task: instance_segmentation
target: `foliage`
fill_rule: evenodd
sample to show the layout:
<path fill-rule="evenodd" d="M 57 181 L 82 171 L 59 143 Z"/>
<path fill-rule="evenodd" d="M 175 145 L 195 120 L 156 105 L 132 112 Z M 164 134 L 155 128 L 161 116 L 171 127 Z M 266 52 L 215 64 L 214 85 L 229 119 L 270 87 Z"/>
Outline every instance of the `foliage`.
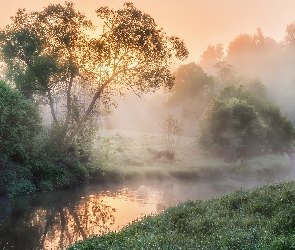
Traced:
<path fill-rule="evenodd" d="M 93 139 L 95 139 L 98 127 L 92 120 L 88 120 L 83 132 L 84 133 L 80 132 L 70 146 L 64 141 L 60 139 L 63 135 L 64 131 L 64 127 L 63 127 L 58 124 L 53 124 L 49 127 L 44 127 L 42 131 L 35 140 L 34 145 L 34 149 L 37 154 L 44 154 L 52 158 L 53 161 L 65 158 L 65 157 L 77 160 L 84 163 L 90 161 L 92 156 L 92 151 Z"/>
<path fill-rule="evenodd" d="M 21 180 L 14 185 L 10 187 L 9 191 L 9 195 L 12 197 L 17 197 L 26 196 L 32 194 L 36 192 L 36 189 L 32 182 L 31 182 L 28 180 Z"/>
<path fill-rule="evenodd" d="M 279 55 L 281 51 L 280 45 L 273 39 L 265 36 L 260 28 L 258 28 L 254 35 L 245 34 L 241 34 L 231 41 L 228 47 L 228 51 L 227 55 L 226 60 L 237 69 L 240 73 L 245 74 L 257 76 L 263 76 L 263 80 L 267 74 L 272 74 L 272 70 L 276 70 L 277 64 L 277 60 L 280 59 Z M 264 70 L 256 66 L 258 65 L 263 65 Z M 264 71 L 266 72 L 259 72 Z"/>
<path fill-rule="evenodd" d="M 15 196 L 19 195 L 30 194 L 34 189 L 34 187 L 32 183 L 32 175 L 30 171 L 25 167 L 13 164 L 1 159 L 0 162 L 0 180 L 1 184 L 0 191 L 0 195 L 4 194 L 8 194 L 11 196 Z"/>
<path fill-rule="evenodd" d="M 219 43 L 215 45 L 211 45 L 209 44 L 207 48 L 202 54 L 200 57 L 200 62 L 199 64 L 205 71 L 206 72 L 210 74 L 214 74 L 215 73 L 214 66 L 216 63 L 224 59 L 224 49 L 222 44 Z"/>
<path fill-rule="evenodd" d="M 30 97 L 37 95 L 46 96 L 54 123 L 62 130 L 59 141 L 69 147 L 73 147 L 79 136 L 87 134 L 88 119 L 96 114 L 95 110 L 101 104 L 110 105 L 112 94 L 121 93 L 121 87 L 126 87 L 135 91 L 139 94 L 153 91 L 163 86 L 172 87 L 173 81 L 169 68 L 174 58 L 185 59 L 188 53 L 183 41 L 174 36 L 167 36 L 163 30 L 158 28 L 153 18 L 139 10 L 130 3 L 125 3 L 124 8 L 116 11 L 104 6 L 95 11 L 99 17 L 104 20 L 104 26 L 101 36 L 91 39 L 86 32 L 95 28 L 92 24 L 81 12 L 74 10 L 74 4 L 70 2 L 63 4 L 51 4 L 42 11 L 29 12 L 20 9 L 12 19 L 12 23 L 4 28 L 1 32 L 1 44 L 2 58 L 8 68 L 8 75 L 18 88 Z M 63 115 L 58 114 L 54 104 L 60 96 L 59 106 L 64 106 Z M 24 79 L 23 83 L 20 79 Z"/>
<path fill-rule="evenodd" d="M 178 68 L 174 74 L 175 82 L 168 100 L 167 104 L 172 107 L 177 106 L 181 106 L 185 119 L 192 116 L 199 120 L 204 110 L 209 104 L 214 95 L 214 82 L 213 78 L 205 73 L 202 68 L 194 63 L 188 63 L 190 64 L 183 65 Z"/>
<path fill-rule="evenodd" d="M 150 216 L 136 222 L 117 233 L 111 233 L 98 237 L 94 237 L 78 243 L 68 248 L 73 250 L 76 249 L 283 249 L 292 249 L 295 247 L 294 242 L 294 236 L 293 232 L 295 219 L 294 214 L 295 210 L 293 204 L 295 200 L 294 192 L 295 182 L 287 182 L 285 183 L 277 184 L 249 190 L 240 190 L 233 193 L 209 200 L 201 201 L 189 201 L 167 209 L 162 214 L 155 216 Z"/>
<path fill-rule="evenodd" d="M 86 167 L 86 164 L 81 162 L 73 157 L 53 158 L 42 151 L 38 152 L 35 152 L 34 157 L 28 164 L 28 167 L 31 173 L 33 182 L 38 190 L 45 191 L 62 188 L 66 188 L 74 186 L 78 186 L 87 182 L 89 178 L 89 173 Z"/>
<path fill-rule="evenodd" d="M 233 81 L 234 83 L 236 77 L 236 73 L 234 67 L 226 61 L 222 60 L 223 61 L 218 61 L 214 66 L 214 67 L 217 71 L 217 75 L 219 78 L 221 82 L 221 85 L 225 86 L 233 84 Z"/>
<path fill-rule="evenodd" d="M 14 162 L 23 163 L 28 159 L 32 149 L 32 142 L 35 136 L 40 132 L 41 126 L 41 120 L 37 108 L 23 97 L 20 92 L 7 85 L 4 81 L 0 81 L 0 155 Z"/>
<path fill-rule="evenodd" d="M 216 99 L 212 103 L 205 117 L 200 124 L 200 135 L 198 139 L 199 144 L 206 150 L 210 149 L 210 151 L 219 156 L 229 159 L 233 159 L 250 156 L 258 153 L 262 151 L 262 145 L 264 145 L 264 135 L 266 127 L 265 125 L 252 105 L 250 105 L 245 101 L 234 98 L 224 101 Z"/>
<path fill-rule="evenodd" d="M 253 78 L 247 77 L 243 76 L 245 77 L 239 77 L 238 81 L 240 84 L 242 86 L 247 90 L 255 94 L 255 96 L 261 99 L 266 100 L 268 99 L 267 90 L 266 86 L 263 84 L 259 78 Z"/>
<path fill-rule="evenodd" d="M 261 82 L 257 79 L 248 79 L 245 85 L 245 89 L 243 86 L 239 87 L 230 86 L 224 89 L 220 95 L 220 98 L 223 100 L 236 97 L 236 98 L 247 101 L 248 104 L 252 105 L 261 117 L 266 126 L 266 143 L 264 151 L 269 152 L 278 152 L 282 153 L 285 152 L 289 152 L 292 148 L 294 144 L 295 132 L 294 127 L 292 123 L 286 116 L 282 115 L 280 108 L 268 100 L 265 88 Z"/>
<path fill-rule="evenodd" d="M 219 99 L 215 99 L 212 103 L 200 125 L 200 132 L 198 141 L 202 148 L 227 159 L 232 160 L 241 157 L 246 157 L 256 155 L 267 152 L 287 152 L 292 148 L 295 134 L 295 131 L 291 121 L 282 115 L 279 108 L 267 101 L 257 97 L 249 91 L 245 90 L 241 87 L 230 86 L 224 89 L 220 95 Z"/>

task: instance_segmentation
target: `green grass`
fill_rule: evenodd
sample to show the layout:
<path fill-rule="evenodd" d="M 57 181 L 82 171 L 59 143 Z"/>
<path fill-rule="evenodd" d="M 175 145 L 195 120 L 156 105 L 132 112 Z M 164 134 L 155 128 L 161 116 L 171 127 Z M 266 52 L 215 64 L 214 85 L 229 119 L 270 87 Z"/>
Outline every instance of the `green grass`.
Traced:
<path fill-rule="evenodd" d="M 295 200 L 295 181 L 265 186 L 248 190 L 239 190 L 233 193 L 209 200 L 201 201 L 189 201 L 169 208 L 159 215 L 155 216 L 146 217 L 140 221 L 136 222 L 117 233 L 111 233 L 98 237 L 94 237 L 78 243 L 73 246 L 68 248 L 69 250 L 80 249 L 153 249 L 271 249 L 295 249 L 295 208 L 294 204 Z"/>

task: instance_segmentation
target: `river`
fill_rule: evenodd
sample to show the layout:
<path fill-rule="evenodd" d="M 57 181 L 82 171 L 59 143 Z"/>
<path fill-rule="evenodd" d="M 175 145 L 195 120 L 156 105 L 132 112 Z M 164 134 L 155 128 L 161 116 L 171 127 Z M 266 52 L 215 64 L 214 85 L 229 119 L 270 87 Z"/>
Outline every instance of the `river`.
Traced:
<path fill-rule="evenodd" d="M 23 199 L 12 200 L 5 197 L 0 198 L 0 249 L 63 249 L 79 240 L 113 231 L 119 230 L 133 221 L 147 215 L 154 215 L 159 213 L 168 207 L 187 200 L 205 199 L 224 194 L 235 190 L 242 187 L 247 188 L 258 184 L 256 183 L 245 183 L 242 185 L 233 181 L 216 181 L 212 182 L 194 181 L 181 181 L 172 180 L 168 181 L 152 181 L 144 183 L 135 182 L 120 184 L 91 185 L 70 190 L 59 191 L 55 191 L 47 193 L 39 193 L 32 197 L 27 197 Z"/>

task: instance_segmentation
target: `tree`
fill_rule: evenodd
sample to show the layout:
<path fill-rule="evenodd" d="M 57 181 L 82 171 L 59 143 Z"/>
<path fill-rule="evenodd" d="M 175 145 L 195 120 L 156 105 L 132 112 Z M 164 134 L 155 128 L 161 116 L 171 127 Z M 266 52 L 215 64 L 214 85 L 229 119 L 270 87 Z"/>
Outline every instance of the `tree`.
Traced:
<path fill-rule="evenodd" d="M 281 46 L 272 38 L 265 36 L 259 27 L 253 35 L 247 34 L 241 34 L 232 41 L 229 44 L 226 58 L 225 59 L 229 64 L 233 65 L 236 70 L 241 74 L 245 74 L 254 77 L 259 77 L 264 82 L 269 84 L 277 84 L 277 80 L 279 80 L 281 64 Z"/>
<path fill-rule="evenodd" d="M 255 96 L 264 100 L 266 100 L 268 99 L 267 90 L 266 86 L 262 83 L 260 79 L 256 77 L 257 78 L 252 78 L 244 76 L 242 76 L 238 78 L 239 80 L 240 86 L 242 86 L 247 90 L 255 94 Z"/>
<path fill-rule="evenodd" d="M 17 163 L 24 163 L 28 158 L 31 152 L 34 138 L 41 130 L 41 119 L 39 115 L 38 110 L 32 103 L 25 99 L 20 92 L 7 85 L 4 81 L 0 81 L 0 156 Z"/>
<path fill-rule="evenodd" d="M 291 81 L 293 86 L 294 73 L 295 57 L 294 58 L 295 38 L 295 21 L 287 26 L 285 33 L 285 36 L 282 42 L 283 46 L 283 54 L 282 52 L 283 58 L 281 67 L 283 70 L 283 74 L 288 76 L 287 80 L 288 78 Z M 292 88 L 292 86 L 288 86 L 288 88 Z M 294 92 L 295 91 L 292 91 L 292 97 Z"/>
<path fill-rule="evenodd" d="M 85 15 L 75 10 L 73 3 L 66 1 L 64 5 L 55 5 L 51 4 L 42 11 L 38 12 L 29 12 L 20 9 L 12 19 L 12 24 L 4 28 L 1 33 L 1 45 L 2 57 L 8 68 L 8 74 L 18 89 L 22 90 L 28 96 L 42 95 L 46 94 L 47 101 L 50 107 L 54 125 L 62 130 L 61 139 L 67 147 L 72 144 L 83 135 L 98 105 L 98 101 L 106 105 L 111 103 L 111 95 L 121 92 L 123 87 L 132 90 L 138 94 L 154 91 L 162 86 L 172 87 L 174 79 L 169 69 L 174 57 L 182 60 L 187 57 L 188 52 L 183 41 L 174 36 L 167 36 L 163 29 L 159 29 L 151 16 L 139 10 L 131 3 L 125 3 L 123 9 L 115 10 L 103 7 L 95 11 L 99 17 L 105 21 L 101 36 L 91 39 L 85 32 L 93 29 L 92 23 L 86 19 Z M 54 106 L 54 96 L 58 93 L 63 96 L 64 116 L 57 116 Z M 80 95 L 83 90 L 86 95 Z M 19 79 L 24 79 L 23 83 Z M 92 96 L 87 98 L 87 94 Z"/>
<path fill-rule="evenodd" d="M 200 62 L 199 64 L 204 70 L 206 72 L 214 75 L 216 70 L 214 69 L 214 65 L 219 61 L 223 60 L 224 56 L 224 52 L 223 51 L 224 49 L 222 44 L 218 43 L 217 45 L 208 45 L 207 50 L 204 51 L 200 58 Z"/>
<path fill-rule="evenodd" d="M 289 152 L 293 147 L 295 136 L 295 130 L 290 120 L 283 116 L 279 108 L 266 99 L 261 98 L 261 96 L 256 96 L 248 90 L 241 87 L 229 86 L 222 91 L 219 97 L 212 102 L 210 107 L 200 124 L 200 131 L 198 141 L 201 147 L 206 150 L 214 153 L 221 157 L 232 160 L 242 157 L 246 157 L 253 156 L 265 153 L 278 153 Z"/>
<path fill-rule="evenodd" d="M 292 23 L 288 25 L 287 26 L 285 33 L 284 41 L 283 41 L 285 46 L 288 47 L 294 48 L 295 46 L 295 22 Z"/>
<path fill-rule="evenodd" d="M 246 157 L 261 152 L 265 137 L 264 132 L 266 127 L 262 120 L 252 105 L 249 105 L 246 101 L 235 98 L 230 98 L 229 100 L 223 101 L 219 99 L 214 100 L 200 125 L 200 134 L 198 141 L 202 148 L 228 160 L 234 160 L 241 157 Z"/>
<path fill-rule="evenodd" d="M 81 55 L 85 54 L 87 43 L 87 37 L 84 33 L 85 30 L 93 28 L 91 22 L 87 20 L 85 16 L 79 12 L 75 11 L 72 3 L 66 2 L 64 6 L 51 4 L 42 11 L 38 12 L 28 12 L 24 9 L 20 9 L 12 19 L 12 24 L 4 28 L 1 32 L 1 55 L 8 68 L 8 77 L 12 82 L 27 98 L 34 99 L 38 97 L 45 97 L 45 103 L 49 105 L 54 125 L 52 129 L 52 135 L 59 134 L 59 148 L 55 150 L 63 154 L 74 140 L 69 140 L 69 133 L 75 125 L 77 116 L 75 112 L 77 104 L 77 99 L 73 90 L 74 80 L 82 77 L 80 70 L 84 66 Z M 60 104 L 64 106 L 65 114 L 58 117 L 57 111 L 54 106 L 55 99 L 58 95 L 62 96 L 64 101 Z"/>
<path fill-rule="evenodd" d="M 175 78 L 175 83 L 173 87 L 167 104 L 170 106 L 181 106 L 185 117 L 190 117 L 192 116 L 198 120 L 200 119 L 204 110 L 210 103 L 213 97 L 214 93 L 214 82 L 213 78 L 205 73 L 201 67 L 194 63 L 188 63 L 190 64 L 183 65 L 178 68 L 174 74 Z"/>
<path fill-rule="evenodd" d="M 217 76 L 218 76 L 220 81 L 220 85 L 226 86 L 227 85 L 231 85 L 235 82 L 236 78 L 236 73 L 233 66 L 231 65 L 227 62 L 223 60 L 224 61 L 218 61 L 214 66 L 217 70 Z"/>

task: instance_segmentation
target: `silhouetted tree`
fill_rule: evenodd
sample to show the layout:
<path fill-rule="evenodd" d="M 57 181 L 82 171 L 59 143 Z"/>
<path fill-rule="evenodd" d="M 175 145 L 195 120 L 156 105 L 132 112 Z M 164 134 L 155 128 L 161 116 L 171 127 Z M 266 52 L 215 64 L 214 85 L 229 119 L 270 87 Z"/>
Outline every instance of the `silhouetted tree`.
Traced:
<path fill-rule="evenodd" d="M 207 50 L 204 51 L 200 58 L 200 62 L 199 64 L 203 69 L 206 72 L 213 75 L 216 73 L 216 69 L 214 67 L 215 64 L 219 61 L 223 60 L 224 56 L 224 49 L 222 44 L 218 43 L 217 45 L 208 45 Z"/>
<path fill-rule="evenodd" d="M 272 38 L 264 36 L 262 31 L 259 27 L 256 32 L 252 35 L 246 34 L 242 34 L 238 36 L 229 44 L 228 49 L 227 55 L 225 58 L 226 61 L 234 67 L 239 74 L 244 74 L 248 75 L 252 77 L 259 77 L 264 82 L 268 84 L 276 84 L 276 82 L 279 78 L 280 73 L 281 55 L 281 46 Z"/>
<path fill-rule="evenodd" d="M 188 52 L 183 41 L 174 36 L 167 36 L 165 32 L 159 28 L 151 16 L 139 10 L 131 3 L 125 3 L 123 9 L 115 10 L 103 7 L 95 11 L 99 17 L 105 21 L 102 33 L 98 38 L 90 39 L 86 32 L 93 29 L 92 23 L 81 13 L 75 10 L 73 3 L 67 1 L 64 5 L 58 4 L 51 4 L 42 11 L 28 12 L 24 9 L 20 9 L 12 19 L 12 23 L 1 31 L 1 43 L 2 59 L 7 64 L 9 77 L 21 91 L 31 98 L 38 94 L 46 96 L 55 126 L 62 131 L 59 138 L 67 147 L 80 139 L 87 131 L 87 126 L 98 104 L 98 100 L 107 105 L 111 102 L 111 94 L 120 93 L 122 87 L 134 90 L 138 94 L 154 91 L 162 86 L 172 87 L 174 79 L 169 69 L 174 57 L 182 60 L 187 57 Z M 64 99 L 62 103 L 65 107 L 65 115 L 61 118 L 57 116 L 54 106 L 54 96 L 57 91 L 62 91 Z M 80 95 L 84 89 L 87 94 L 91 94 L 90 99 Z"/>

